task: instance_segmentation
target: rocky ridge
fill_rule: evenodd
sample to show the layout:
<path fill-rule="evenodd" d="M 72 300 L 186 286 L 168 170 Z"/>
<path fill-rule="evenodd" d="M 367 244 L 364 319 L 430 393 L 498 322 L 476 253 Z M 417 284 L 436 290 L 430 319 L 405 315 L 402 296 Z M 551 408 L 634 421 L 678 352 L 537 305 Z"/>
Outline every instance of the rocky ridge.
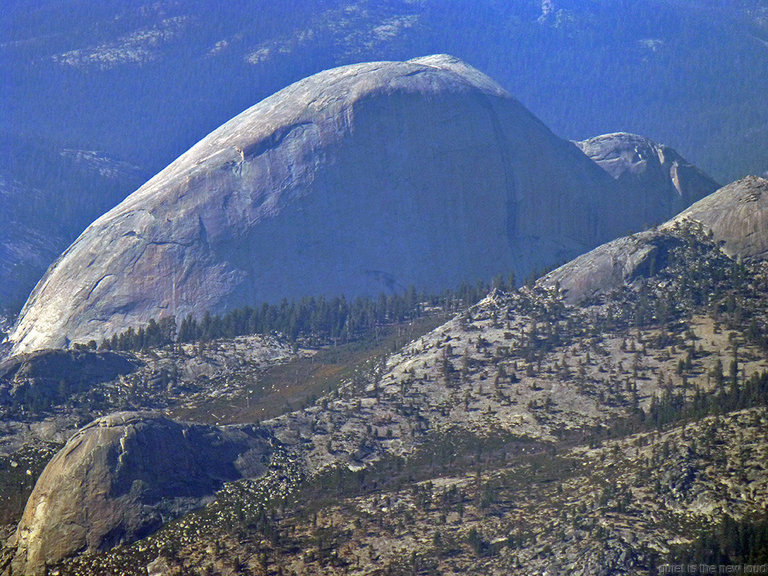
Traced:
<path fill-rule="evenodd" d="M 669 555 L 695 541 L 692 525 L 717 526 L 725 509 L 748 517 L 756 511 L 765 495 L 765 428 L 768 417 L 764 409 L 750 409 L 658 432 L 642 433 L 557 453 L 508 456 L 505 464 L 497 455 L 483 454 L 478 466 L 465 471 L 456 464 L 435 467 L 442 472 L 423 480 L 400 481 L 369 492 L 357 488 L 354 477 L 336 493 L 297 492 L 306 499 L 300 507 L 287 506 L 259 531 L 247 530 L 234 512 L 263 494 L 252 488 L 232 489 L 217 502 L 216 509 L 187 516 L 182 526 L 171 526 L 127 550 L 73 559 L 57 568 L 64 575 L 86 575 L 95 570 L 140 574 L 150 566 L 164 565 L 169 570 L 213 570 L 221 573 L 270 574 L 283 573 L 371 575 L 387 571 L 424 571 L 443 574 L 491 574 L 501 576 L 517 571 L 568 573 L 584 576 L 613 571 L 638 576 L 667 563 Z M 278 544 L 263 535 L 281 532 Z M 724 467 L 739 474 L 722 475 Z M 395 468 L 387 470 L 396 478 Z"/>
<path fill-rule="evenodd" d="M 740 259 L 763 261 L 768 257 L 768 180 L 755 176 L 749 176 L 724 187 L 715 194 L 709 196 L 695 203 L 676 217 L 665 228 L 687 220 L 699 223 L 719 241 L 723 243 L 723 251 L 733 258 Z"/>
<path fill-rule="evenodd" d="M 695 532 L 680 521 L 681 515 L 697 526 L 704 526 L 723 510 L 720 498 L 736 499 L 743 510 L 754 510 L 766 481 L 758 456 L 743 463 L 747 480 L 725 496 L 703 474 L 715 474 L 706 452 L 680 462 L 692 475 L 650 473 L 663 450 L 670 451 L 673 443 L 646 436 L 628 436 L 608 452 L 612 462 L 621 450 L 627 450 L 633 463 L 626 479 L 611 476 L 604 456 L 592 456 L 594 448 L 570 448 L 615 430 L 662 429 L 673 405 L 694 409 L 701 398 L 720 397 L 719 405 L 726 406 L 736 398 L 718 379 L 725 380 L 722 367 L 735 355 L 735 383 L 756 382 L 768 369 L 768 362 L 759 344 L 759 327 L 767 323 L 763 303 L 766 271 L 759 261 L 746 273 L 698 225 L 686 220 L 666 231 L 673 245 L 655 271 L 646 269 L 645 288 L 623 287 L 583 306 L 570 306 L 549 279 L 511 294 L 496 293 L 373 367 L 365 378 L 354 380 L 310 407 L 261 423 L 281 445 L 295 454 L 288 468 L 308 477 L 310 484 L 292 484 L 282 499 L 301 498 L 301 491 L 342 473 L 386 478 L 406 462 L 442 487 L 437 493 L 472 492 L 482 501 L 485 488 L 444 473 L 484 460 L 492 469 L 482 476 L 481 486 L 489 486 L 494 497 L 484 506 L 497 506 L 511 524 L 494 524 L 493 517 L 473 510 L 469 522 L 483 536 L 472 546 L 491 546 L 509 526 L 516 526 L 512 543 L 497 541 L 510 552 L 490 554 L 488 570 L 509 569 L 509 562 L 540 566 L 541 544 L 531 544 L 529 533 L 543 534 L 530 492 L 520 492 L 516 468 L 505 468 L 504 462 L 536 463 L 529 472 L 537 478 L 541 467 L 557 475 L 562 491 L 544 492 L 557 510 L 560 502 L 573 511 L 573 529 L 563 526 L 564 538 L 543 537 L 552 550 L 570 546 L 567 534 L 586 532 L 590 538 L 579 549 L 587 560 L 585 574 L 602 561 L 617 569 L 643 571 L 652 559 L 668 553 L 668 538 L 690 539 Z M 183 531 L 206 533 L 240 509 L 246 518 L 260 518 L 266 502 L 258 481 L 220 494 L 216 511 L 189 518 Z M 695 294 L 722 294 L 724 301 L 733 290 L 741 306 L 714 319 Z M 395 526 L 390 527 L 400 545 L 426 559 L 436 537 L 431 529 L 432 544 Z M 298 560 L 275 544 L 255 547 L 285 567 Z M 375 562 L 395 562 L 403 553 L 373 540 Z M 742 421 L 758 439 L 765 408 L 753 407 Z M 160 551 L 176 529 L 170 528 L 151 537 L 141 549 Z M 624 523 L 639 514 L 645 527 L 640 540 L 632 541 Z M 474 539 L 458 520 L 450 521 L 453 542 Z M 578 508 L 586 506 L 601 511 L 597 523 L 577 519 Z M 400 502 L 398 515 L 416 504 L 397 489 L 387 497 Z M 757 331 L 735 331 L 735 317 L 753 317 Z M 349 506 L 368 506 L 369 496 L 330 510 L 330 515 L 349 514 Z M 679 512 L 666 511 L 659 519 L 660 499 L 673 501 Z M 196 543 L 186 540 L 187 559 L 196 558 Z M 612 541 L 610 558 L 598 543 L 607 536 Z M 518 514 L 508 503 L 520 498 L 527 503 Z M 753 483 L 748 498 L 739 496 L 743 483 Z M 352 546 L 343 552 L 351 564 L 358 553 Z M 648 504 L 634 509 L 629 503 L 635 496 Z M 34 524 L 40 533 L 48 532 L 48 522 Z M 573 466 L 596 472 L 573 475 Z M 666 485 L 649 488 L 648 477 Z M 639 449 L 649 443 L 655 447 L 650 453 Z M 299 521 L 283 517 L 284 527 Z M 302 561 L 321 569 L 311 557 Z M 684 272 L 706 263 L 692 275 Z M 261 504 L 242 508 L 251 499 Z M 451 569 L 461 573 L 461 562 Z"/>
<path fill-rule="evenodd" d="M 545 286 L 562 288 L 567 302 L 577 303 L 594 296 L 606 293 L 655 273 L 666 265 L 670 251 L 679 246 L 682 240 L 674 233 L 687 223 L 694 223 L 705 234 L 723 244 L 723 250 L 731 258 L 762 261 L 768 253 L 768 180 L 752 176 L 730 184 L 696 203 L 660 227 L 615 240 L 576 258 L 548 275 L 543 281 Z"/>
<path fill-rule="evenodd" d="M 86 387 L 98 382 L 108 382 L 123 374 L 131 373 L 138 365 L 125 356 L 109 352 L 91 353 L 74 350 L 55 350 L 17 356 L 0 363 L 0 403 L 8 403 L 5 395 L 19 393 L 18 387 L 25 384 L 34 387 L 50 387 L 60 385 L 68 387 L 78 384 Z M 12 388 L 9 392 L 8 387 Z"/>
<path fill-rule="evenodd" d="M 37 446 L 54 442 L 62 444 L 79 428 L 94 418 L 117 411 L 164 410 L 183 405 L 188 412 L 199 403 L 228 398 L 241 391 L 244 383 L 260 380 L 265 370 L 298 357 L 311 356 L 315 351 L 295 350 L 276 338 L 253 335 L 222 342 L 211 342 L 204 346 L 185 344 L 169 349 L 121 353 L 85 350 L 49 350 L 14 357 L 0 364 L 0 454 L 9 455 L 26 446 Z M 216 410 L 210 409 L 208 423 L 216 423 L 218 419 Z M 30 421 L 29 413 L 45 415 L 38 421 Z"/>
<path fill-rule="evenodd" d="M 289 555 L 283 562 L 285 569 L 312 574 L 324 573 L 332 563 L 321 545 L 313 545 L 312 536 L 323 530 L 358 574 L 375 574 L 377 570 L 413 568 L 443 574 L 491 574 L 500 576 L 516 571 L 586 575 L 610 573 L 645 574 L 654 561 L 681 545 L 681 526 L 695 522 L 716 522 L 724 513 L 751 516 L 766 496 L 765 443 L 766 411 L 758 408 L 718 419 L 710 418 L 684 429 L 679 427 L 660 434 L 638 434 L 594 448 L 582 447 L 558 455 L 541 454 L 463 475 L 449 475 L 380 494 L 347 497 L 317 510 L 319 530 L 311 524 L 312 513 L 291 515 L 284 522 L 305 554 Z M 741 470 L 740 474 L 720 484 L 718 466 Z M 724 452 L 715 460 L 710 453 L 716 445 Z M 700 447 L 693 438 L 712 438 Z M 417 519 L 405 523 L 402 517 Z"/>
<path fill-rule="evenodd" d="M 751 238 L 750 227 L 728 228 L 734 236 L 718 238 L 702 217 L 674 220 L 652 232 L 664 241 L 665 255 L 652 265 L 636 266 L 631 282 L 601 288 L 574 306 L 552 275 L 512 293 L 496 292 L 437 329 L 405 346 L 309 407 L 261 423 L 284 455 L 273 462 L 274 475 L 225 487 L 209 507 L 125 549 L 64 562 L 63 573 L 82 574 L 97 567 L 120 566 L 130 574 L 156 560 L 198 571 L 238 549 L 254 572 L 289 568 L 304 573 L 328 573 L 329 567 L 365 573 L 402 564 L 410 556 L 410 570 L 426 563 L 444 573 L 463 573 L 478 557 L 485 572 L 518 568 L 594 572 L 597 566 L 639 575 L 674 552 L 669 543 L 689 544 L 725 515 L 738 519 L 759 513 L 768 480 L 764 468 L 765 395 L 768 384 L 768 342 L 765 338 L 768 267 L 759 257 L 737 259 L 727 252 L 728 242 L 739 242 L 737 230 Z M 717 206 L 739 203 L 745 183 L 720 190 L 711 201 Z M 50 533 L 57 526 L 43 519 L 24 525 L 37 534 Z M 541 509 L 556 511 L 555 528 Z M 276 501 L 267 496 L 266 485 L 280 495 Z"/>

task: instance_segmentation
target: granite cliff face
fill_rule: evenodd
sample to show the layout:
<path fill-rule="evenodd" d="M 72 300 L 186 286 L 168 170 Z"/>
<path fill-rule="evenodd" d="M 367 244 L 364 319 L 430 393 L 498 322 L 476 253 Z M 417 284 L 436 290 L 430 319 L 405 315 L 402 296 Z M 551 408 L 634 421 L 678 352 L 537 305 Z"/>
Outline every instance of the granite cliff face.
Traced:
<path fill-rule="evenodd" d="M 671 234 L 672 230 L 691 222 L 716 241 L 722 243 L 724 252 L 730 257 L 751 260 L 765 260 L 768 255 L 768 180 L 754 176 L 749 176 L 726 186 L 694 204 L 680 214 L 656 229 L 617 239 L 580 256 L 549 274 L 541 282 L 551 287 L 558 283 L 568 302 L 575 304 L 593 296 L 606 293 L 642 277 L 651 275 L 665 265 L 669 251 L 682 241 Z"/>
<path fill-rule="evenodd" d="M 455 58 L 439 55 L 402 62 L 374 62 L 333 69 L 302 80 L 254 106 L 210 134 L 110 212 L 95 221 L 60 258 L 33 291 L 10 338 L 15 353 L 101 338 L 163 315 L 200 314 L 239 305 L 317 294 L 372 294 L 413 284 L 427 288 L 440 288 L 514 269 L 519 275 L 566 260 L 602 242 L 672 215 L 667 206 L 654 204 L 640 216 L 636 215 L 637 191 L 623 188 L 570 143 L 558 138 L 494 81 Z"/>
<path fill-rule="evenodd" d="M 718 189 L 720 185 L 669 147 L 638 135 L 626 133 L 613 133 L 599 136 L 575 143 L 582 151 L 615 179 L 621 186 L 635 192 L 630 198 L 638 218 L 646 224 L 656 222 L 660 213 L 674 214 Z"/>
<path fill-rule="evenodd" d="M 226 481 L 259 475 L 265 471 L 270 452 L 269 440 L 264 433 L 253 427 L 227 428 L 180 424 L 155 414 L 123 412 L 100 418 L 77 432 L 51 461 L 41 475 L 29 500 L 16 534 L 17 552 L 13 562 L 14 574 L 42 574 L 45 561 L 55 561 L 79 551 L 107 550 L 120 542 L 129 542 L 147 535 L 169 520 L 204 503 Z"/>

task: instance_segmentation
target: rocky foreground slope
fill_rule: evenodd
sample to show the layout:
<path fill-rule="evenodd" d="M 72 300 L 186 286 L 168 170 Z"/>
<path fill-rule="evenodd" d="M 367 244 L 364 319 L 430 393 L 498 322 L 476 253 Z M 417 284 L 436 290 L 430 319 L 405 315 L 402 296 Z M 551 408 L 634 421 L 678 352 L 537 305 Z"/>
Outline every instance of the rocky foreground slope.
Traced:
<path fill-rule="evenodd" d="M 744 246 L 761 238 L 748 227 L 714 225 L 749 198 L 756 223 L 765 220 L 763 179 L 747 179 L 720 190 L 690 216 L 662 225 L 647 242 L 638 234 L 631 245 L 651 250 L 663 248 L 653 265 L 631 267 L 632 274 L 606 277 L 606 285 L 574 299 L 565 271 L 578 272 L 578 259 L 531 286 L 509 294 L 496 292 L 450 321 L 371 366 L 308 407 L 261 423 L 276 447 L 266 475 L 228 484 L 210 505 L 140 541 L 100 555 L 85 555 L 56 565 L 62 575 L 113 571 L 140 575 L 148 566 L 178 571 L 259 574 L 489 573 L 648 574 L 665 562 L 679 561 L 721 522 L 737 522 L 743 531 L 760 519 L 768 487 L 765 463 L 768 384 L 767 328 L 768 272 L 759 247 L 749 248 L 752 258 L 728 250 L 729 243 Z M 43 537 L 58 530 L 56 521 L 30 513 L 39 496 L 34 493 L 18 531 Z M 621 242 L 593 252 L 592 259 L 615 260 L 623 271 Z M 24 547 L 15 555 L 18 570 L 41 570 L 41 563 L 25 563 Z M 46 486 L 59 485 L 55 474 L 44 473 Z M 62 553 L 45 556 L 55 563 Z"/>
<path fill-rule="evenodd" d="M 433 290 L 515 269 L 519 277 L 566 260 L 606 240 L 670 217 L 670 202 L 656 202 L 667 190 L 628 188 L 613 179 L 569 143 L 558 138 L 494 81 L 457 59 L 440 54 L 403 62 L 375 62 L 333 69 L 302 80 L 259 103 L 209 135 L 119 205 L 92 224 L 48 272 L 31 295 L 10 338 L 15 353 L 102 338 L 167 314 L 179 317 L 241 305 L 318 294 L 374 295 L 413 284 Z M 637 204 L 648 204 L 648 210 L 636 211 Z M 705 195 L 707 188 L 690 192 Z"/>

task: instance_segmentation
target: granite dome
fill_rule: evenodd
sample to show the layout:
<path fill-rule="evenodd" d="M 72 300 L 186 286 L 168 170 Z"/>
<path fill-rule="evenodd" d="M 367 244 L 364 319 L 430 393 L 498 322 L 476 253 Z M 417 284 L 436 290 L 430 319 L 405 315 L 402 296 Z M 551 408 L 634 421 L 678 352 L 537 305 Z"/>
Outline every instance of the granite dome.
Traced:
<path fill-rule="evenodd" d="M 498 84 L 456 58 L 440 54 L 403 62 L 372 62 L 328 70 L 302 80 L 269 97 L 215 130 L 120 204 L 91 224 L 52 266 L 30 296 L 11 335 L 14 353 L 101 339 L 154 318 L 223 311 L 235 306 L 319 294 L 371 295 L 412 284 L 436 290 L 515 269 L 519 276 L 569 259 L 605 241 L 650 222 L 633 213 L 635 189 L 627 191 L 572 144 L 557 137 Z M 654 220 L 660 222 L 673 214 L 660 212 Z"/>

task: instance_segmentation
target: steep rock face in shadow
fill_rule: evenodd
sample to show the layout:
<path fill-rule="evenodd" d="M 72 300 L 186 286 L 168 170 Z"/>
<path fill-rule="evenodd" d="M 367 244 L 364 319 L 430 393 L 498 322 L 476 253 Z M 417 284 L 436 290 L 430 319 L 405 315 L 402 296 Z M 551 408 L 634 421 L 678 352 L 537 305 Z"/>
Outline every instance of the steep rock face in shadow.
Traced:
<path fill-rule="evenodd" d="M 80 551 L 105 550 L 119 543 L 134 541 L 154 531 L 167 521 L 203 504 L 224 482 L 263 474 L 271 450 L 267 434 L 253 427 L 224 428 L 176 423 L 156 414 L 123 412 L 100 418 L 77 432 L 50 462 L 41 475 L 29 499 L 16 533 L 17 551 L 13 561 L 14 574 L 41 574 L 46 561 L 55 561 Z"/>
<path fill-rule="evenodd" d="M 0 363 L 0 383 L 22 379 L 49 383 L 53 381 L 71 383 L 79 382 L 92 383 L 111 380 L 122 374 L 129 373 L 136 368 L 137 362 L 118 353 L 72 350 L 52 350 L 17 356 Z"/>
<path fill-rule="evenodd" d="M 453 57 L 438 55 L 402 62 L 374 62 L 333 69 L 302 80 L 254 106 L 210 134 L 110 212 L 95 221 L 60 258 L 33 291 L 10 338 L 14 353 L 99 339 L 166 314 L 178 316 L 221 311 L 234 306 L 318 294 L 372 295 L 412 284 L 434 290 L 455 285 L 462 279 L 486 278 L 513 269 L 520 275 L 566 260 L 648 221 L 648 214 L 636 217 L 632 190 L 624 189 L 569 142 L 559 139 L 495 82 Z M 672 215 L 662 206 L 651 222 L 662 221 Z"/>
<path fill-rule="evenodd" d="M 659 214 L 675 214 L 702 198 L 716 191 L 720 185 L 669 147 L 638 135 L 626 133 L 613 133 L 599 136 L 575 143 L 583 152 L 607 172 L 624 188 L 635 191 L 629 198 L 638 220 L 649 225 L 658 221 Z"/>
<path fill-rule="evenodd" d="M 41 405 L 52 406 L 65 401 L 70 395 L 87 390 L 98 383 L 112 380 L 123 374 L 127 374 L 133 371 L 139 366 L 139 362 L 132 358 L 117 353 L 73 350 L 47 350 L 26 354 L 18 355 L 0 363 L 0 405 L 14 403 L 22 405 L 34 397 Z"/>
<path fill-rule="evenodd" d="M 752 175 L 726 186 L 694 204 L 680 214 L 656 229 L 617 239 L 578 257 L 544 277 L 540 282 L 549 288 L 558 285 L 563 290 L 567 301 L 574 304 L 632 283 L 635 279 L 651 275 L 666 264 L 666 256 L 681 240 L 672 234 L 673 229 L 687 222 L 695 222 L 717 242 L 721 243 L 724 253 L 733 258 L 764 260 L 768 257 L 768 181 Z"/>

